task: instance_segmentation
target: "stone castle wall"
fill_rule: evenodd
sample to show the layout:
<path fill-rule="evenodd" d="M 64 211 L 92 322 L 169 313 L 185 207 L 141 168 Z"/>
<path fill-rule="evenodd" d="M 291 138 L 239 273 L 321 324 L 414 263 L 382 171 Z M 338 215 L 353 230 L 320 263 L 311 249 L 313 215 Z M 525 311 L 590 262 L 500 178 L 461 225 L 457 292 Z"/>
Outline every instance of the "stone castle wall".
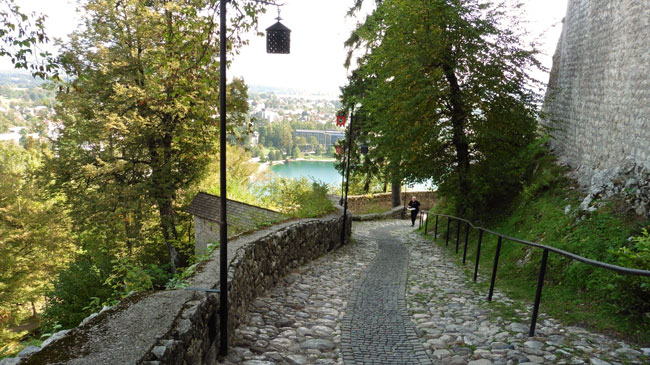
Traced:
<path fill-rule="evenodd" d="M 633 193 L 648 188 L 646 182 L 650 172 L 650 36 L 650 0 L 569 0 L 561 36 L 554 57 L 544 109 L 548 116 L 546 124 L 552 128 L 553 140 L 550 145 L 562 161 L 574 169 L 579 182 L 589 190 L 592 199 L 616 192 L 616 184 Z M 641 199 L 636 199 L 636 205 L 642 204 Z"/>

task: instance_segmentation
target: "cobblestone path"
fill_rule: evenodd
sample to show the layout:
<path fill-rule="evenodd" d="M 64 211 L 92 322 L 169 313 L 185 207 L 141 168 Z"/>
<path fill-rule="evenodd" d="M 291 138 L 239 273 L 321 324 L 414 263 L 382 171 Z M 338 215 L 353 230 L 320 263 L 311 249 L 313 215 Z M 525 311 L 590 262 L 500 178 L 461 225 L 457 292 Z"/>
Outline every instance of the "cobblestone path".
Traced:
<path fill-rule="evenodd" d="M 235 330 L 235 341 L 224 363 L 251 365 L 284 364 L 416 364 L 429 362 L 435 364 L 503 365 L 526 364 L 582 364 L 599 365 L 650 364 L 650 345 L 632 346 L 620 340 L 592 333 L 582 328 L 566 326 L 543 314 L 543 300 L 535 338 L 527 337 L 530 306 L 510 299 L 496 289 L 493 303 L 487 303 L 485 292 L 478 289 L 456 264 L 456 260 L 438 247 L 414 232 L 407 221 L 387 220 L 371 222 L 353 222 L 352 243 L 301 268 L 289 275 L 273 290 L 255 300 L 249 308 L 248 318 Z"/>
<path fill-rule="evenodd" d="M 344 362 L 348 364 L 432 364 L 430 359 L 418 338 L 406 310 L 405 289 L 409 255 L 405 245 L 392 235 L 393 225 L 388 225 L 365 233 L 367 238 L 377 243 L 378 252 L 374 260 L 358 282 L 350 294 L 345 316 L 343 317 L 341 343 Z"/>

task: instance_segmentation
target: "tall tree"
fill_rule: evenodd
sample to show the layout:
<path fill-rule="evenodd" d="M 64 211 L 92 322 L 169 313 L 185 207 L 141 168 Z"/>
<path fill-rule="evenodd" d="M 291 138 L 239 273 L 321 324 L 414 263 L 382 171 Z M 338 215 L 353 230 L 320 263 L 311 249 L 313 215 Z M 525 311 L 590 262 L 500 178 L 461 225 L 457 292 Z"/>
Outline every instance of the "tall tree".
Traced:
<path fill-rule="evenodd" d="M 540 98 L 536 82 L 527 76 L 528 69 L 540 66 L 535 57 L 536 51 L 530 47 L 524 46 L 513 20 L 508 18 L 503 5 L 480 0 L 385 0 L 376 2 L 376 8 L 351 35 L 346 44 L 352 50 L 366 51 L 357 61 L 357 67 L 344 90 L 343 104 L 347 109 L 358 103 L 366 119 L 361 132 L 367 136 L 375 154 L 385 157 L 396 172 L 411 181 L 420 181 L 430 178 L 445 192 L 455 199 L 458 214 L 465 214 L 495 199 L 498 189 L 509 191 L 518 188 L 521 178 L 521 162 L 515 157 L 535 138 L 537 105 Z M 363 1 L 356 1 L 353 13 Z M 346 64 L 350 64 L 351 52 Z"/>
<path fill-rule="evenodd" d="M 64 193 L 80 229 L 84 230 L 97 223 L 106 225 L 111 235 L 125 237 L 136 235 L 154 206 L 159 228 L 174 270 L 183 261 L 176 246 L 179 239 L 175 214 L 175 203 L 178 192 L 199 181 L 216 150 L 216 136 L 220 133 L 229 133 L 245 124 L 247 89 L 242 80 L 235 79 L 229 86 L 228 131 L 219 131 L 217 114 L 219 73 L 218 55 L 220 46 L 226 47 L 231 57 L 245 43 L 240 34 L 255 26 L 255 15 L 261 7 L 252 1 L 238 1 L 231 21 L 229 43 L 223 46 L 218 43 L 218 1 L 201 0 L 89 0 L 84 6 L 84 27 L 70 35 L 70 41 L 63 47 L 60 63 L 71 80 L 59 83 L 56 112 L 62 127 L 55 145 L 56 155 L 48 161 L 45 171 L 51 172 L 53 191 Z"/>

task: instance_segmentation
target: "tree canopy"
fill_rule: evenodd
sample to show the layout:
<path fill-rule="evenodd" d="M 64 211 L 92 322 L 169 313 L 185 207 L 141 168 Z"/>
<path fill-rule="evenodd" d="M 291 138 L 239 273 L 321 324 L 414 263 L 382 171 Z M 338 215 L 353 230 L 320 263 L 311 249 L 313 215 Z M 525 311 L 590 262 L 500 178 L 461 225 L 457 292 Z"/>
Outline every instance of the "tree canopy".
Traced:
<path fill-rule="evenodd" d="M 346 110 L 355 110 L 354 141 L 369 144 L 370 152 L 366 162 L 374 167 L 363 170 L 366 174 L 374 168 L 387 169 L 397 180 L 421 181 L 431 178 L 442 192 L 455 199 L 458 213 L 463 214 L 491 202 L 520 184 L 521 162 L 516 156 L 535 138 L 538 94 L 533 81 L 527 75 L 527 70 L 538 65 L 533 48 L 525 46 L 500 5 L 478 0 L 386 0 L 377 2 L 374 11 L 353 31 L 346 44 L 351 51 L 346 64 L 350 66 L 352 51 L 362 52 L 343 92 L 343 103 Z M 357 1 L 353 13 L 362 1 Z"/>
<path fill-rule="evenodd" d="M 173 267 L 183 264 L 177 245 L 179 239 L 175 210 L 178 193 L 201 179 L 211 158 L 216 154 L 216 136 L 246 126 L 247 89 L 242 79 L 233 80 L 228 89 L 228 131 L 218 131 L 219 47 L 226 46 L 231 57 L 245 42 L 239 34 L 255 26 L 255 13 L 261 9 L 254 1 L 236 2 L 228 44 L 220 45 L 218 41 L 218 3 L 206 0 L 176 1 L 154 0 L 91 0 L 84 4 L 84 26 L 70 35 L 70 41 L 63 46 L 60 62 L 65 73 L 72 76 L 70 80 L 58 82 L 56 113 L 62 128 L 54 146 L 56 153 L 43 169 L 52 181 L 51 187 L 54 192 L 63 193 L 80 232 L 92 232 L 106 242 L 124 242 L 130 251 L 135 243 L 143 243 L 143 232 L 152 228 L 149 223 L 154 216 L 158 216 L 158 226 Z"/>
<path fill-rule="evenodd" d="M 0 143 L 0 220 L 0 324 L 13 324 L 28 316 L 20 312 L 26 311 L 25 303 L 32 302 L 32 311 L 36 312 L 33 304 L 42 300 L 51 277 L 64 267 L 75 253 L 75 249 L 70 231 L 70 220 L 66 218 L 65 213 L 57 204 L 55 200 L 49 199 L 40 191 L 39 186 L 32 173 L 41 164 L 42 145 L 30 142 L 27 149 L 11 143 Z M 4 329 L 0 327 L 0 339 L 4 339 Z"/>

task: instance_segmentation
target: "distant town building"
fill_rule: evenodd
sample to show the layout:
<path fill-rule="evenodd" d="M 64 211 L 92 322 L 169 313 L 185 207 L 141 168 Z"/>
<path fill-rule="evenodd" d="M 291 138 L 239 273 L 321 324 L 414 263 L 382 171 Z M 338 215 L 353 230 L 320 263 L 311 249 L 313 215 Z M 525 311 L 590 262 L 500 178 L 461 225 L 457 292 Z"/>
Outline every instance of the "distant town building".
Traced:
<path fill-rule="evenodd" d="M 0 133 L 0 141 L 5 142 L 12 142 L 17 144 L 23 136 L 23 130 L 27 128 L 24 127 L 10 127 L 8 133 Z M 34 139 L 38 139 L 40 138 L 39 134 L 35 133 L 30 134 L 25 134 L 24 133 L 25 137 L 30 137 Z"/>
<path fill-rule="evenodd" d="M 345 134 L 342 132 L 331 130 L 326 131 L 320 130 L 308 130 L 298 129 L 293 133 L 295 137 L 303 137 L 308 140 L 311 137 L 315 137 L 318 141 L 318 143 L 323 145 L 327 148 L 336 144 L 337 141 L 345 138 Z"/>

